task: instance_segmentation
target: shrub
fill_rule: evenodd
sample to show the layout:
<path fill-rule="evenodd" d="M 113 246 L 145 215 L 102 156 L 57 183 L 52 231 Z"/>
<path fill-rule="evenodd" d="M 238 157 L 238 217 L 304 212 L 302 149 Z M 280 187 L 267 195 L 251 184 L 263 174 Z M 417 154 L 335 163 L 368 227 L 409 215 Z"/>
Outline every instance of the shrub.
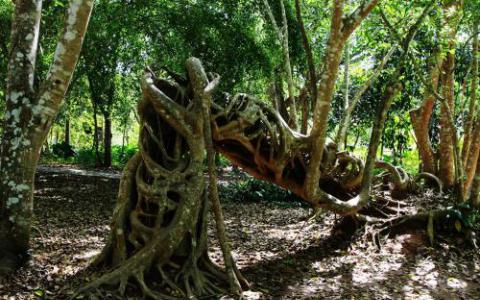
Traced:
<path fill-rule="evenodd" d="M 247 180 L 238 181 L 225 185 L 220 185 L 219 188 L 220 197 L 225 200 L 247 202 L 257 202 L 261 201 L 272 202 L 278 202 L 292 206 L 290 205 L 300 206 L 304 203 L 301 198 L 295 195 L 291 192 L 278 187 L 268 182 L 258 180 L 249 176 Z"/>

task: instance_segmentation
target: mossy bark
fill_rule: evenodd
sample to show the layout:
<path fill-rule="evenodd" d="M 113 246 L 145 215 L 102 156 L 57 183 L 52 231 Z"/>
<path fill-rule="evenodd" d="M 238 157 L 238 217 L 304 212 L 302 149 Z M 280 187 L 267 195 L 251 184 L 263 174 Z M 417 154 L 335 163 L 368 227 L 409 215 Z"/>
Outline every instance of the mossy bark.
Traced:
<path fill-rule="evenodd" d="M 26 259 L 29 246 L 31 220 L 33 204 L 34 176 L 41 149 L 47 137 L 50 128 L 58 112 L 59 107 L 67 90 L 80 53 L 84 35 L 87 27 L 93 4 L 92 0 L 71 1 L 65 21 L 64 29 L 59 39 L 50 69 L 45 80 L 41 84 L 41 89 L 36 92 L 34 83 L 35 73 L 35 62 L 37 55 L 42 5 L 43 0 L 16 0 L 15 5 L 14 17 L 12 25 L 12 34 L 11 53 L 8 67 L 6 112 L 3 122 L 3 134 L 0 145 L 0 276 L 10 272 L 19 267 Z"/>

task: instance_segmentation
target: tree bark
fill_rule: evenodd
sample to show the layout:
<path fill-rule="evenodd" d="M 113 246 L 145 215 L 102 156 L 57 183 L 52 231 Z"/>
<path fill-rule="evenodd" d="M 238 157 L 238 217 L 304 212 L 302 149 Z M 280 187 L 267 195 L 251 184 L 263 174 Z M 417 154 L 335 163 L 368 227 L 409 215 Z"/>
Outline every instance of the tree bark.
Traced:
<path fill-rule="evenodd" d="M 348 109 L 350 105 L 350 99 L 349 95 L 350 91 L 350 46 L 348 42 L 346 43 L 345 50 L 344 75 L 344 98 L 343 109 L 345 112 L 349 110 Z M 345 132 L 345 133 L 340 139 L 335 141 L 339 149 L 346 149 L 348 141 L 348 135 L 346 131 Z M 341 126 L 341 121 L 339 126 Z"/>
<path fill-rule="evenodd" d="M 480 153 L 480 114 L 477 113 L 478 107 L 477 98 L 478 78 L 479 74 L 478 69 L 478 46 L 479 48 L 478 33 L 479 22 L 477 18 L 474 25 L 474 36 L 472 44 L 471 86 L 468 116 L 465 127 L 464 142 L 462 152 L 462 159 L 464 164 L 466 178 L 464 186 L 464 194 L 466 194 L 470 188 L 476 171 L 477 163 Z"/>
<path fill-rule="evenodd" d="M 39 27 L 41 15 L 42 1 L 16 0 L 15 5 L 14 20 L 12 26 L 12 54 L 9 63 L 7 95 L 7 111 L 4 121 L 4 131 L 0 153 L 0 174 L 2 179 L 0 183 L 0 243 L 2 247 L 0 255 L 0 274 L 8 273 L 22 264 L 25 260 L 29 246 L 31 217 L 33 202 L 34 176 L 42 145 L 57 114 L 59 106 L 66 92 L 78 58 L 93 4 L 91 0 L 71 1 L 63 30 L 59 39 L 51 67 L 39 91 L 34 91 L 35 61 L 37 54 Z"/>
<path fill-rule="evenodd" d="M 192 299 L 196 297 L 212 298 L 216 295 L 226 293 L 222 287 L 227 281 L 226 273 L 210 261 L 207 252 L 207 221 L 209 205 L 205 189 L 204 163 L 206 147 L 205 140 L 209 138 L 204 132 L 210 124 L 204 124 L 202 116 L 202 100 L 216 82 L 208 80 L 199 61 L 191 57 L 186 63 L 190 83 L 187 87 L 157 78 L 148 71 L 142 83 L 143 98 L 138 107 L 141 123 L 139 144 L 140 152 L 132 158 L 125 168 L 121 182 L 117 204 L 111 226 L 111 232 L 107 244 L 92 266 L 107 267 L 109 271 L 82 289 L 79 293 L 88 293 L 106 285 L 118 285 L 120 294 L 125 294 L 126 285 L 134 282 L 145 297 L 156 299 Z M 210 156 L 210 165 L 214 157 Z"/>
<path fill-rule="evenodd" d="M 30 230 L 30 222 L 32 213 L 34 174 L 39 155 L 28 135 L 32 109 L 27 107 L 35 103 L 34 76 L 39 33 L 42 4 L 41 0 L 34 1 L 17 1 L 12 24 L 12 42 L 11 55 L 8 66 L 6 114 L 3 121 L 3 134 L 0 152 L 0 246 L 0 276 L 20 266 L 28 257 Z"/>
<path fill-rule="evenodd" d="M 111 116 L 109 112 L 105 112 L 103 113 L 104 119 L 104 153 L 103 166 L 108 168 L 111 167 L 112 163 L 112 123 Z"/>
<path fill-rule="evenodd" d="M 378 1 L 376 0 L 365 1 L 345 19 L 343 16 L 344 0 L 334 1 L 332 13 L 330 35 L 327 43 L 327 47 L 323 62 L 325 70 L 318 88 L 318 98 L 314 111 L 313 126 L 310 135 L 315 146 L 309 162 L 306 174 L 305 187 L 309 196 L 313 197 L 317 194 L 318 186 L 318 182 L 321 176 L 321 172 L 319 166 L 323 156 L 324 147 L 326 143 L 327 124 L 336 81 L 342 52 L 347 39 L 376 5 Z"/>
<path fill-rule="evenodd" d="M 422 162 L 422 171 L 434 174 L 438 174 L 437 160 L 431 145 L 429 133 L 429 127 L 431 116 L 432 115 L 436 98 L 433 92 L 427 89 L 424 95 L 424 99 L 421 105 L 417 108 L 411 111 L 410 110 L 410 115 L 421 162 Z M 440 72 L 440 67 L 441 62 L 437 58 L 437 54 L 433 54 L 431 59 L 430 74 L 428 79 L 431 83 L 432 88 L 436 90 L 438 87 Z"/>
<path fill-rule="evenodd" d="M 302 37 L 302 42 L 305 53 L 307 59 L 307 63 L 309 72 L 309 77 L 310 91 L 311 101 L 310 106 L 307 106 L 307 102 L 303 103 L 304 117 L 303 115 L 302 133 L 307 134 L 308 129 L 308 125 L 309 111 L 308 107 L 315 107 L 317 99 L 318 90 L 317 89 L 317 77 L 315 65 L 312 52 L 302 16 L 301 9 L 300 0 L 295 0 L 296 15 L 297 21 L 299 24 Z"/>
<path fill-rule="evenodd" d="M 67 115 L 65 122 L 65 134 L 64 141 L 65 145 L 69 145 L 70 147 L 70 120 L 68 116 Z"/>
<path fill-rule="evenodd" d="M 293 129 L 297 129 L 297 117 L 296 100 L 294 96 L 294 85 L 291 64 L 289 50 L 288 29 L 288 25 L 286 17 L 285 7 L 283 1 L 284 0 L 279 0 L 281 11 L 283 25 L 281 29 L 278 25 L 268 2 L 268 0 L 263 0 L 268 15 L 278 39 L 281 46 L 282 52 L 284 59 L 284 69 L 287 77 L 288 97 L 288 102 L 290 110 L 288 113 L 289 118 L 285 119 L 289 122 L 289 124 Z"/>
<path fill-rule="evenodd" d="M 439 155 L 439 174 L 440 178 L 446 187 L 454 187 L 455 181 L 454 147 L 456 147 L 453 142 L 452 138 L 452 134 L 455 129 L 450 126 L 448 113 L 446 109 L 445 105 L 441 105 L 440 118 L 440 132 Z M 447 52 L 447 56 L 443 63 L 442 70 L 442 95 L 453 113 L 454 110 L 454 54 Z"/>
<path fill-rule="evenodd" d="M 456 170 L 455 165 L 455 147 L 452 134 L 456 134 L 456 129 L 451 126 L 449 119 L 455 117 L 454 115 L 448 117 L 447 104 L 453 114 L 455 113 L 454 92 L 454 86 L 455 80 L 454 76 L 455 62 L 455 56 L 456 38 L 458 27 L 462 14 L 462 9 L 463 1 L 452 0 L 446 2 L 443 8 L 443 27 L 439 37 L 448 44 L 445 48 L 440 50 L 445 53 L 445 58 L 442 63 L 440 80 L 442 85 L 442 95 L 446 102 L 441 105 L 440 120 L 440 134 L 439 157 L 439 176 L 445 187 L 453 187 L 457 179 L 455 175 Z"/>

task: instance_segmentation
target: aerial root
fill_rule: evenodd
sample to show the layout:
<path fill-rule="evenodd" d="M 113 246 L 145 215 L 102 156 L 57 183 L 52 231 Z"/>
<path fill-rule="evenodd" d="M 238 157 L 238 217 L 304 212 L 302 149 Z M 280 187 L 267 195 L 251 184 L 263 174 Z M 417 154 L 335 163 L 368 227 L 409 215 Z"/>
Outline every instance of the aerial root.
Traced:
<path fill-rule="evenodd" d="M 438 189 L 439 193 L 443 193 L 443 184 L 441 180 L 436 176 L 430 173 L 424 172 L 420 173 L 415 177 L 415 182 L 417 183 L 421 180 L 423 179 L 428 180 L 429 183 L 435 183 L 435 184 Z"/>
<path fill-rule="evenodd" d="M 420 182 L 422 179 L 427 180 L 429 184 L 434 183 L 440 193 L 444 192 L 443 191 L 443 185 L 440 179 L 436 176 L 430 173 L 423 172 L 414 177 L 409 174 L 403 169 L 395 166 L 390 163 L 382 161 L 377 161 L 375 165 L 378 168 L 384 169 L 389 175 L 389 179 L 391 183 L 391 187 L 392 195 L 396 198 L 402 199 L 413 193 L 417 193 L 421 190 L 421 186 Z M 383 173 L 376 177 L 385 177 Z"/>

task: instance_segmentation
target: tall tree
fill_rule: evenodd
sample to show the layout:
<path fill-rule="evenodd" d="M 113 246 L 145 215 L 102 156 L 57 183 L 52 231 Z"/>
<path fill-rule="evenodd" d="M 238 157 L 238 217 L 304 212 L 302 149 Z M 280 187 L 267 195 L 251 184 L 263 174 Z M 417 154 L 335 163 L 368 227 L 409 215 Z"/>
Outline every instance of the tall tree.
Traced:
<path fill-rule="evenodd" d="M 21 265 L 28 257 L 31 218 L 33 203 L 34 177 L 41 149 L 67 90 L 77 62 L 93 5 L 93 0 L 74 0 L 70 2 L 63 30 L 58 41 L 54 57 L 47 75 L 40 88 L 36 91 L 34 83 L 42 7 L 42 0 L 16 0 L 12 25 L 10 57 L 8 67 L 6 112 L 3 122 L 3 133 L 0 151 L 0 246 L 0 274 L 5 274 Z"/>

